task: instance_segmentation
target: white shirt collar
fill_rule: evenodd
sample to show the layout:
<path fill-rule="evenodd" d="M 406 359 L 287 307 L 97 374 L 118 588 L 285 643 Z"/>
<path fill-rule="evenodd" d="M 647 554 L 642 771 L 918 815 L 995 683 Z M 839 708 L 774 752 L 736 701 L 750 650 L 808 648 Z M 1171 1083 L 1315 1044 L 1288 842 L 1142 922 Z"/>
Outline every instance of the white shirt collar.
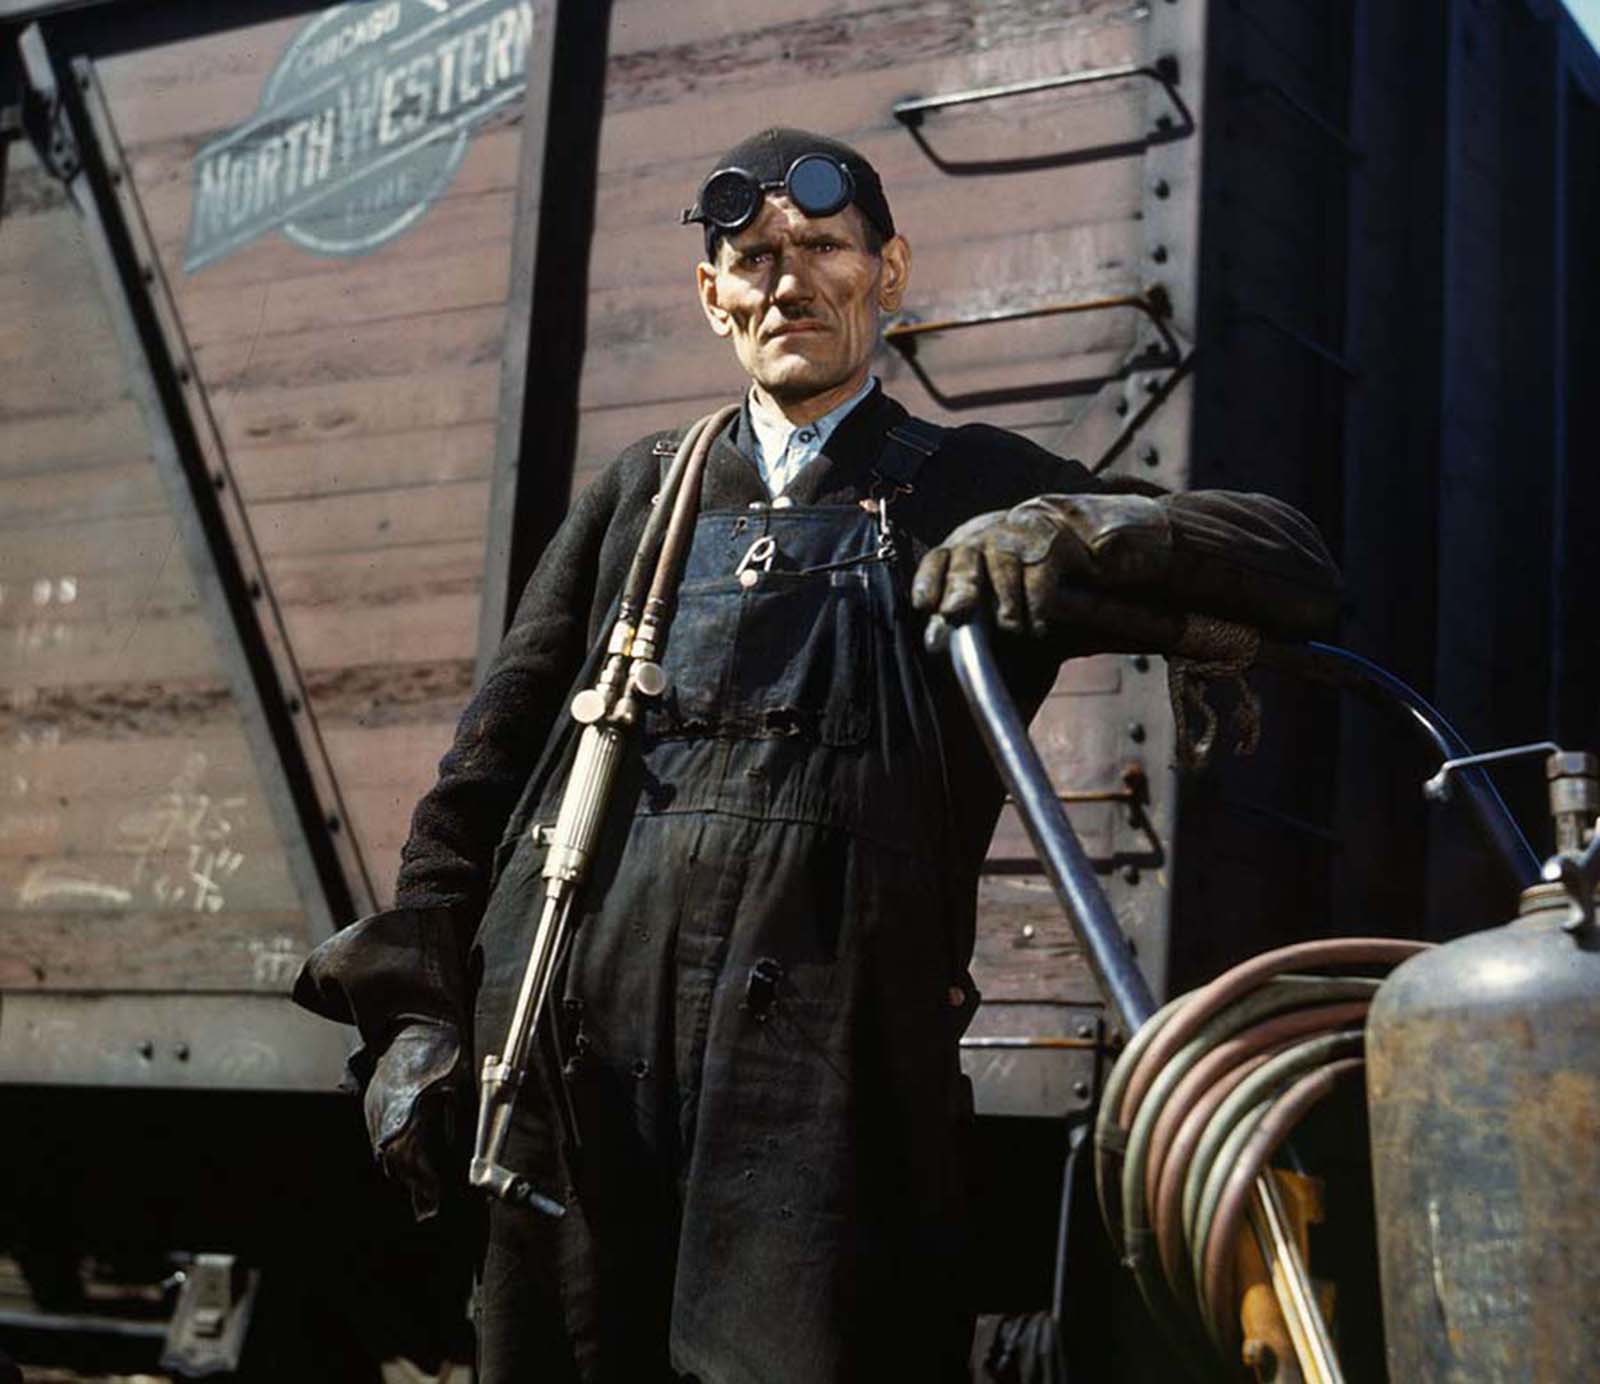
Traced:
<path fill-rule="evenodd" d="M 824 415 L 797 428 L 776 408 L 762 405 L 753 387 L 749 395 L 749 411 L 754 435 L 756 464 L 774 499 L 783 492 L 802 468 L 816 458 L 839 423 L 870 393 L 877 381 L 870 375 L 858 391 Z"/>

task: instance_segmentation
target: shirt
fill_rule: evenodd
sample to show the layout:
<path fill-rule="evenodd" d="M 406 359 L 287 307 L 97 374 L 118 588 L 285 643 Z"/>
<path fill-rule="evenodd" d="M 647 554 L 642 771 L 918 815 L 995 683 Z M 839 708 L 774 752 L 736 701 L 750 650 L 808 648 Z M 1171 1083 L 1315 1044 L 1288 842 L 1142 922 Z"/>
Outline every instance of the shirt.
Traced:
<path fill-rule="evenodd" d="M 871 391 L 877 381 L 871 375 L 856 393 L 827 413 L 797 428 L 777 409 L 762 407 L 753 388 L 749 397 L 749 411 L 755 438 L 755 461 L 770 494 L 774 497 L 781 495 L 802 468 L 817 457 L 834 429 Z"/>

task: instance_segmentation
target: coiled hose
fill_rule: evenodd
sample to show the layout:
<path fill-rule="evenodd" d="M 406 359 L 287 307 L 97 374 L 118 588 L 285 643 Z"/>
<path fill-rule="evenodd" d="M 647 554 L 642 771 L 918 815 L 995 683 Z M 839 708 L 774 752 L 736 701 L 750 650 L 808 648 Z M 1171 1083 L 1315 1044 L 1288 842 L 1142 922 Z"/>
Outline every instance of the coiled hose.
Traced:
<path fill-rule="evenodd" d="M 1238 1336 L 1233 1304 L 1233 1247 L 1246 1218 L 1252 1186 L 1295 1125 L 1339 1080 L 1362 1070 L 1362 1027 L 1378 980 L 1368 975 L 1331 975 L 1318 972 L 1347 967 L 1386 971 L 1427 944 L 1381 938 L 1347 938 L 1298 943 L 1256 956 L 1163 1007 L 1138 1029 L 1114 1065 L 1103 1093 L 1096 1131 L 1096 1185 L 1107 1227 L 1151 1310 L 1185 1360 L 1200 1361 L 1215 1351 L 1226 1359 Z"/>

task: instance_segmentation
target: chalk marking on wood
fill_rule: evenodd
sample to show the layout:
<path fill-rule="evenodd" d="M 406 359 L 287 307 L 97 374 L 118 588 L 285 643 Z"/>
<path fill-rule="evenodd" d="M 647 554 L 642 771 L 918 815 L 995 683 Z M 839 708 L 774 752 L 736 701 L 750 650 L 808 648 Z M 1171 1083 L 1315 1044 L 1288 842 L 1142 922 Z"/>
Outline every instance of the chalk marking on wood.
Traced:
<path fill-rule="evenodd" d="M 252 961 L 253 976 L 256 984 L 281 986 L 291 981 L 300 968 L 303 958 L 294 938 L 281 934 L 268 939 L 251 939 L 247 945 Z"/>
<path fill-rule="evenodd" d="M 18 903 L 25 906 L 52 899 L 67 898 L 83 899 L 102 904 L 125 906 L 131 902 L 133 895 L 128 889 L 104 881 L 92 873 L 68 871 L 51 865 L 35 865 L 18 888 Z"/>

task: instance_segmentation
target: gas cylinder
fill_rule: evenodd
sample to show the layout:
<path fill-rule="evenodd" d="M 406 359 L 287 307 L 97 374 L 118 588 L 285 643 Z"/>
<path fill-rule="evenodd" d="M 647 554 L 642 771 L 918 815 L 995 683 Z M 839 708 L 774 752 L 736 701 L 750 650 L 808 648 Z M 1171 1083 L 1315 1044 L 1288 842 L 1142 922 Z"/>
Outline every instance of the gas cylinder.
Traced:
<path fill-rule="evenodd" d="M 1387 1356 L 1392 1384 L 1487 1384 L 1491 1381 L 1558 1384 L 1600 1378 L 1600 937 L 1593 901 L 1597 851 L 1593 831 L 1600 798 L 1596 756 L 1557 751 L 1547 762 L 1558 849 L 1539 883 L 1523 892 L 1517 919 L 1420 954 L 1397 968 L 1377 992 L 1367 1024 L 1367 1078 Z"/>

